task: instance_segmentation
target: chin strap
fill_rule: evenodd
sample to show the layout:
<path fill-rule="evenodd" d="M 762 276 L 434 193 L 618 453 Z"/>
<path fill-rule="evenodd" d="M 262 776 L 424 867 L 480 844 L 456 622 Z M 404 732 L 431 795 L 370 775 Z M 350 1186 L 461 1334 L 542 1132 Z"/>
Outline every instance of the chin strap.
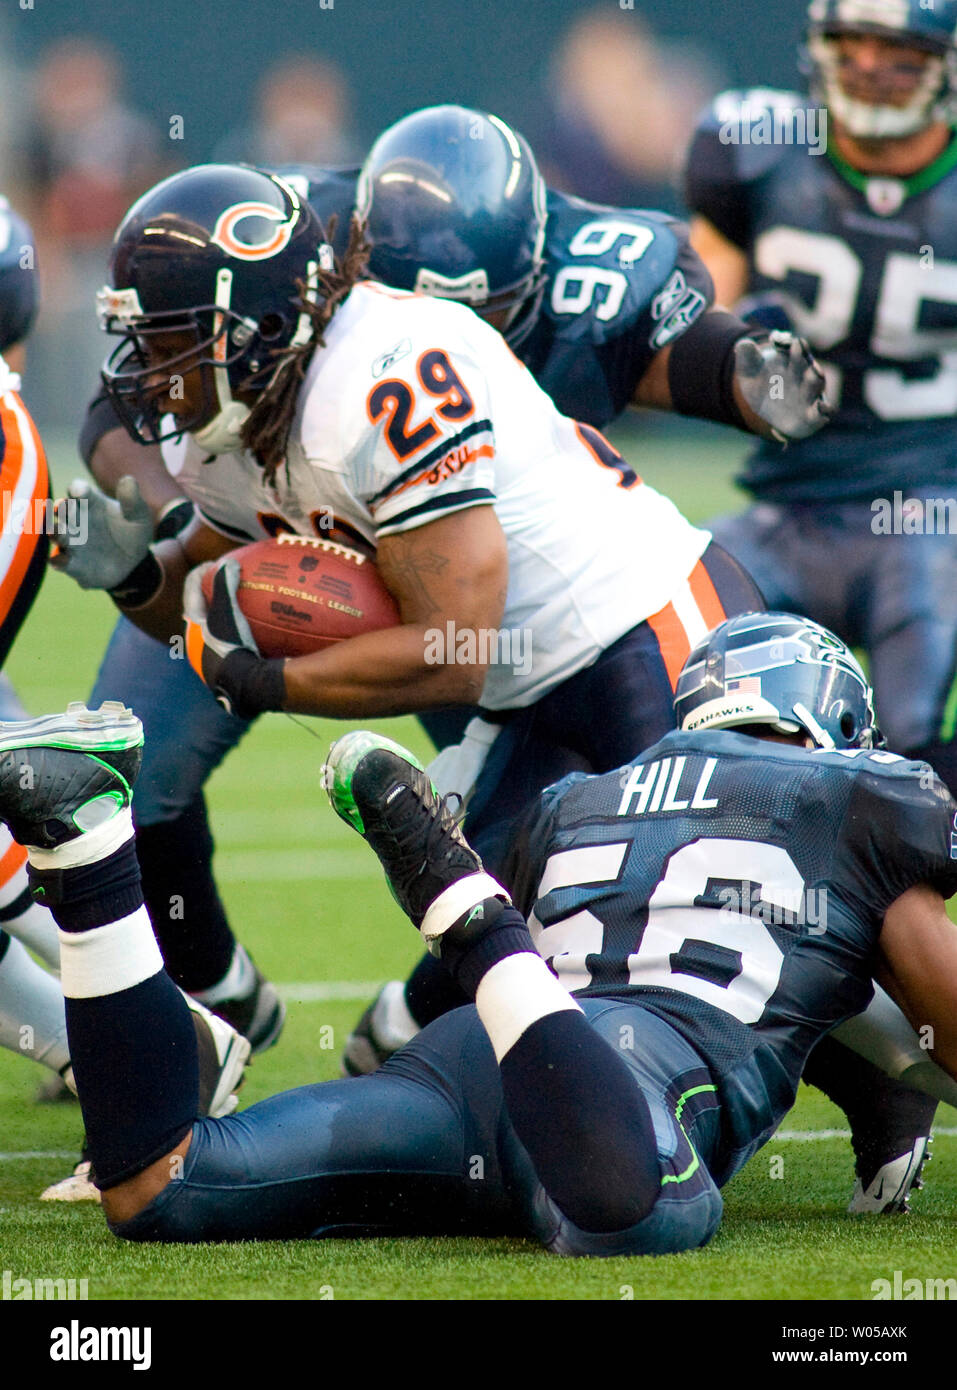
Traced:
<path fill-rule="evenodd" d="M 923 130 L 936 119 L 949 119 L 945 89 L 948 64 L 943 55 L 928 62 L 921 81 L 907 105 L 902 107 L 876 105 L 854 99 L 846 95 L 841 85 L 836 51 L 832 40 L 819 35 L 809 39 L 808 51 L 819 72 L 824 102 L 830 115 L 840 122 L 850 135 L 860 138 L 883 139 L 903 138 Z"/>
<path fill-rule="evenodd" d="M 236 451 L 241 448 L 241 434 L 242 428 L 249 414 L 249 408 L 236 401 L 230 400 L 227 406 L 219 411 L 209 423 L 200 430 L 192 432 L 191 436 L 207 454 L 214 455 Z"/>
<path fill-rule="evenodd" d="M 213 321 L 213 353 L 216 364 L 212 369 L 215 394 L 219 409 L 215 416 L 200 430 L 192 432 L 192 436 L 207 453 L 214 454 L 232 452 L 241 447 L 241 430 L 249 414 L 249 408 L 233 399 L 226 362 L 228 355 L 228 334 L 225 327 L 225 316 L 230 311 L 233 274 L 228 268 L 222 268 L 217 272 L 215 298 L 216 311 Z"/>

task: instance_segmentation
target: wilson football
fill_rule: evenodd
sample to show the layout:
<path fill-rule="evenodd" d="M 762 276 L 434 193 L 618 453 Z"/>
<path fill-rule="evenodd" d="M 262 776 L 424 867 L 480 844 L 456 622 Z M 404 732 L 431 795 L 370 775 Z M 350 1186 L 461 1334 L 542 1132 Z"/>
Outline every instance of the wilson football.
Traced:
<path fill-rule="evenodd" d="M 399 621 L 398 609 L 371 559 L 338 543 L 283 533 L 278 538 L 258 541 L 230 553 L 240 564 L 239 606 L 246 618 L 261 654 L 266 657 L 290 657 L 311 653 L 337 642 L 365 633 L 395 626 Z M 210 601 L 214 571 L 209 570 L 203 580 L 203 594 Z"/>

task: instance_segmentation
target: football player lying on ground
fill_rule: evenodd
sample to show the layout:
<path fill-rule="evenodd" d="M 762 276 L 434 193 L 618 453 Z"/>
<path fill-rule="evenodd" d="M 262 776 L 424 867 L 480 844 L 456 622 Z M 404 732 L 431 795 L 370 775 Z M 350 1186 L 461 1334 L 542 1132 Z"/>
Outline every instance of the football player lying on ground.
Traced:
<path fill-rule="evenodd" d="M 822 383 L 796 339 L 786 348 L 744 341 L 752 331 L 730 314 L 711 311 L 712 285 L 681 224 L 664 214 L 586 204 L 546 188 L 525 140 L 497 117 L 453 105 L 417 111 L 383 133 L 362 170 L 304 170 L 286 175 L 327 226 L 336 221 L 336 251 L 346 254 L 352 208 L 370 217 L 373 245 L 368 274 L 387 284 L 467 302 L 496 327 L 564 414 L 601 429 L 631 402 L 713 418 L 764 433 L 796 437 L 823 424 Z M 274 1041 L 282 1021 L 275 992 L 255 974 L 233 937 L 212 876 L 212 846 L 202 793 L 205 778 L 248 729 L 248 722 L 220 708 L 184 663 L 169 663 L 168 650 L 122 619 L 108 648 L 91 700 L 120 699 L 138 711 L 147 734 L 143 773 L 134 804 L 146 900 L 157 907 L 156 926 L 171 974 L 249 1034 L 257 1051 Z M 154 448 L 133 441 L 108 397 L 91 405 L 80 448 L 96 479 L 112 494 L 123 475 L 135 475 L 165 538 L 190 519 L 193 509 Z M 423 712 L 423 722 L 446 743 L 458 741 L 470 716 L 464 705 L 454 715 Z M 184 905 L 182 918 L 171 921 L 165 907 L 174 893 Z M 276 262 L 266 259 L 258 273 L 273 277 Z M 395 180 L 394 170 L 415 170 L 415 179 Z"/>
<path fill-rule="evenodd" d="M 724 623 L 691 654 L 678 686 L 675 709 L 682 726 L 630 765 L 603 776 L 574 774 L 546 792 L 515 847 L 523 869 L 518 906 L 486 871 L 426 776 L 398 746 L 376 735 L 352 732 L 334 744 L 323 778 L 334 807 L 375 849 L 399 903 L 475 1004 L 438 1019 L 373 1076 L 300 1087 L 225 1119 L 195 1121 L 196 1060 L 188 1010 L 163 968 L 141 895 L 129 807 L 143 730 L 132 714 L 103 712 L 94 734 L 70 716 L 6 729 L 0 739 L 0 812 L 30 849 L 33 891 L 52 907 L 61 930 L 64 987 L 76 1075 L 105 1211 L 115 1234 L 134 1240 L 187 1241 L 373 1234 L 531 1233 L 555 1253 L 610 1256 L 690 1250 L 712 1237 L 723 1212 L 719 1189 L 768 1138 L 793 1102 L 803 1063 L 816 1040 L 867 1006 L 876 972 L 916 1028 L 930 1026 L 943 1095 L 957 1076 L 957 934 L 942 900 L 957 888 L 957 865 L 950 855 L 955 803 L 927 767 L 878 751 L 870 690 L 854 658 L 830 633 L 787 615 L 749 616 Z"/>

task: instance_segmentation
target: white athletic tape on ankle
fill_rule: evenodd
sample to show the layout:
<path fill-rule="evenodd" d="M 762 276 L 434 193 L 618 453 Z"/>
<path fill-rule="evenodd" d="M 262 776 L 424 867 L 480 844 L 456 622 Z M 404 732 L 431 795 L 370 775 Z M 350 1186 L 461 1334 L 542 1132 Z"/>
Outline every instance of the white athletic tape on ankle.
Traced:
<path fill-rule="evenodd" d="M 163 971 L 163 962 L 145 906 L 140 907 L 131 914 L 112 923 L 79 933 L 60 932 L 61 980 L 64 996 L 75 999 L 92 998 L 115 994 L 137 985 Z"/>
<path fill-rule="evenodd" d="M 412 1016 L 405 999 L 405 981 L 391 981 L 384 986 L 374 1005 L 371 1020 L 371 1034 L 375 1043 L 381 1047 L 394 1051 L 403 1046 L 420 1031 L 420 1026 Z"/>
<path fill-rule="evenodd" d="M 498 896 L 511 901 L 504 889 L 496 880 L 486 873 L 480 872 L 465 877 L 452 884 L 435 899 L 426 911 L 420 930 L 424 938 L 428 941 L 440 936 L 464 914 L 487 898 Z"/>
<path fill-rule="evenodd" d="M 106 823 L 81 834 L 55 849 L 51 850 L 27 846 L 30 865 L 37 869 L 61 869 L 92 864 L 108 857 L 134 836 L 130 807 L 125 807 Z"/>
<path fill-rule="evenodd" d="M 499 1062 L 532 1024 L 549 1015 L 564 1011 L 582 1012 L 578 1005 L 550 971 L 542 958 L 528 951 L 499 960 L 483 977 L 476 993 L 475 1004 Z"/>
<path fill-rule="evenodd" d="M 226 974 L 215 984 L 203 990 L 195 991 L 194 997 L 206 1006 L 213 1006 L 225 1000 L 250 998 L 257 985 L 256 972 L 249 956 L 242 945 L 237 942 Z"/>

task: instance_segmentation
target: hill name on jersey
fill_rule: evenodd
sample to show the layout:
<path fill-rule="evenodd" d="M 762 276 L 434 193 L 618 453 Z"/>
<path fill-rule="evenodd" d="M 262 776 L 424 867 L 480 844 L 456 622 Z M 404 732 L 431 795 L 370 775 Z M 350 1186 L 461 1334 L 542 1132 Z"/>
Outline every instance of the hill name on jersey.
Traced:
<path fill-rule="evenodd" d="M 874 952 L 887 907 L 915 884 L 928 883 L 949 898 L 957 889 L 956 804 L 927 766 L 878 751 L 812 752 L 727 731 L 670 733 L 631 766 L 596 778 L 575 773 L 547 791 L 517 837 L 506 875 L 517 905 L 526 911 L 536 947 L 564 985 L 577 995 L 632 997 L 677 1026 L 710 1068 L 727 1114 L 726 1178 L 765 1140 L 790 1106 L 809 1050 L 824 1031 L 861 1011 L 871 999 Z"/>

